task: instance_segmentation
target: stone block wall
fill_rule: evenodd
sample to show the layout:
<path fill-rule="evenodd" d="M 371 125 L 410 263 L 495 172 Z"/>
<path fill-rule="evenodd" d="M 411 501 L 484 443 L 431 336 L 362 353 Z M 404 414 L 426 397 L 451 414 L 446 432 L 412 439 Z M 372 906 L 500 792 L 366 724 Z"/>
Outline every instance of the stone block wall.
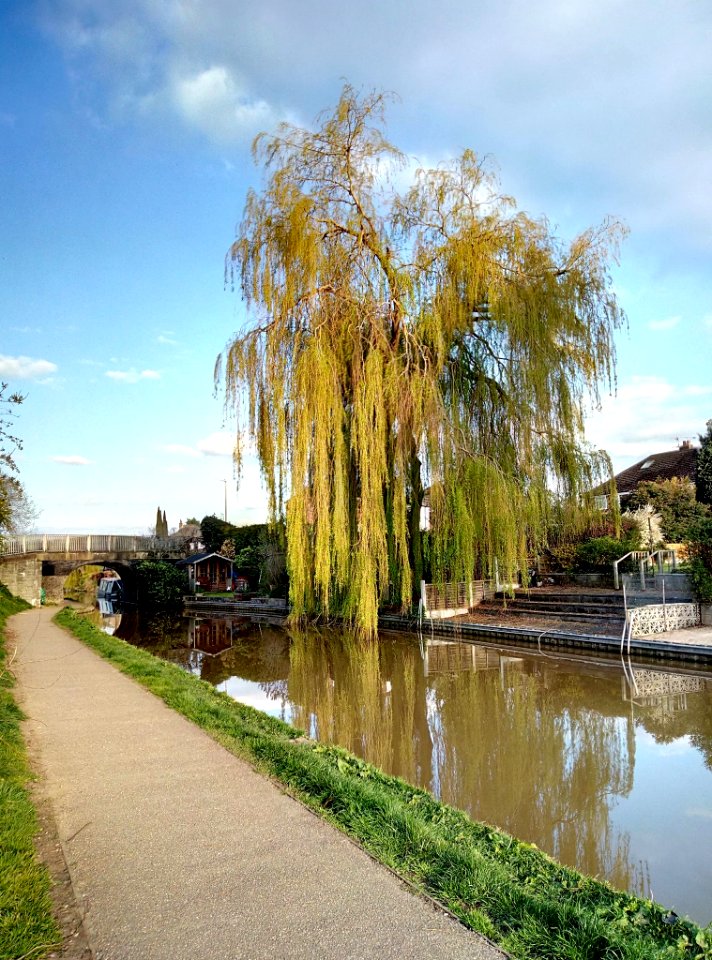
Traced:
<path fill-rule="evenodd" d="M 42 582 L 42 562 L 35 558 L 21 557 L 4 560 L 0 564 L 0 580 L 12 594 L 25 600 L 34 606 L 39 606 L 40 602 Z"/>
<path fill-rule="evenodd" d="M 42 577 L 42 586 L 45 591 L 45 602 L 49 604 L 62 604 L 64 597 L 64 585 L 66 578 L 64 575 L 46 575 Z"/>

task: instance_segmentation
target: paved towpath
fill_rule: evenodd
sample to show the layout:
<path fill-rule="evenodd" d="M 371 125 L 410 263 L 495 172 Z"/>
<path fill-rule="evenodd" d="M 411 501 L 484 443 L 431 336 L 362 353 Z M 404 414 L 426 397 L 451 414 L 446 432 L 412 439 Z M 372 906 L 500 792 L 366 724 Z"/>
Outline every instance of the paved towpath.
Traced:
<path fill-rule="evenodd" d="M 8 625 L 18 649 L 13 668 L 18 679 L 17 696 L 29 718 L 25 726 L 53 812 L 79 906 L 85 913 L 85 927 L 97 960 L 254 960 L 397 958 L 501 960 L 501 952 L 416 895 L 342 836 L 129 678 L 50 621 L 55 611 L 41 607 L 14 616 Z"/>

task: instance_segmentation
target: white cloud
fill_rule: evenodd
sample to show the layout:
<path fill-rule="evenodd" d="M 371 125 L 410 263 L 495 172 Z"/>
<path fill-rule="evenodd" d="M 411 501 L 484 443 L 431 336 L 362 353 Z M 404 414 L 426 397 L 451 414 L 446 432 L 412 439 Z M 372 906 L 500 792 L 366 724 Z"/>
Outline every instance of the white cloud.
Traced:
<path fill-rule="evenodd" d="M 712 393 L 712 387 L 705 385 L 687 384 L 679 386 L 660 377 L 638 376 L 620 385 L 616 395 L 604 399 L 600 410 L 590 413 L 586 419 L 586 439 L 596 447 L 607 451 L 611 455 L 616 473 L 648 454 L 675 449 L 683 439 L 696 440 L 709 417 L 707 399 Z"/>
<path fill-rule="evenodd" d="M 187 445 L 179 444 L 167 444 L 161 448 L 164 452 L 194 458 L 199 457 L 200 455 L 199 451 L 194 448 Z"/>
<path fill-rule="evenodd" d="M 712 385 L 699 385 L 691 384 L 693 385 L 688 385 L 682 388 L 682 393 L 687 396 L 708 396 L 712 395 Z"/>
<path fill-rule="evenodd" d="M 203 70 L 175 78 L 172 83 L 171 95 L 178 111 L 189 123 L 216 141 L 229 142 L 242 137 L 251 137 L 261 130 L 275 125 L 275 115 L 270 107 L 263 99 L 251 99 L 232 71 L 224 65 L 216 65 Z"/>
<path fill-rule="evenodd" d="M 60 455 L 51 457 L 50 460 L 57 463 L 74 466 L 84 466 L 89 465 L 94 462 L 82 456 L 74 455 Z"/>
<path fill-rule="evenodd" d="M 711 75 L 708 68 L 712 7 L 687 0 L 676 6 L 674 17 L 665 3 L 543 0 L 538 5 L 519 0 L 496 4 L 449 0 L 443 5 L 413 0 L 405 17 L 402 5 L 370 2 L 339 7 L 339 29 L 335 33 L 333 3 L 311 0 L 308 17 L 290 0 L 236 7 L 233 0 L 190 2 L 57 0 L 45 6 L 45 23 L 72 59 L 84 102 L 105 113 L 99 98 L 107 91 L 114 109 L 149 116 L 154 128 L 162 113 L 169 121 L 177 113 L 187 125 L 223 143 L 273 124 L 275 119 L 295 110 L 307 118 L 334 101 L 341 77 L 349 78 L 356 88 L 396 90 L 404 99 L 394 114 L 410 128 L 413 150 L 457 150 L 466 145 L 493 153 L 525 182 L 541 181 L 537 192 L 545 206 L 563 182 L 571 183 L 577 207 L 593 204 L 596 218 L 615 212 L 652 230 L 666 231 L 667 251 L 679 240 L 709 248 L 709 219 L 712 212 L 712 152 L 708 138 Z"/>
<path fill-rule="evenodd" d="M 160 373 L 149 369 L 138 372 L 134 367 L 123 371 L 119 370 L 112 370 L 106 371 L 105 376 L 115 381 L 134 384 L 142 380 L 156 380 L 160 379 Z"/>
<path fill-rule="evenodd" d="M 226 431 L 217 431 L 198 441 L 197 448 L 201 453 L 207 456 L 232 456 L 235 445 L 235 435 Z"/>
<path fill-rule="evenodd" d="M 178 341 L 172 337 L 166 334 L 161 334 L 156 337 L 156 342 L 162 345 L 177 345 Z"/>
<path fill-rule="evenodd" d="M 682 319 L 681 315 L 676 315 L 664 319 L 656 320 L 651 320 L 648 325 L 649 329 L 662 331 L 665 330 L 669 330 L 673 329 L 679 325 Z"/>
<path fill-rule="evenodd" d="M 56 372 L 58 368 L 55 363 L 41 359 L 35 359 L 25 356 L 14 357 L 0 354 L 0 376 L 12 379 L 38 379 L 45 378 Z"/>

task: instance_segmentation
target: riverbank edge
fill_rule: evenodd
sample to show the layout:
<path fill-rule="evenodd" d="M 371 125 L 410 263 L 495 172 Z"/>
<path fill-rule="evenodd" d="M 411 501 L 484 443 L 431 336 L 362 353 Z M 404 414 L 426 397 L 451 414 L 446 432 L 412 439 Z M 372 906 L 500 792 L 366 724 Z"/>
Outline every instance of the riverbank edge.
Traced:
<path fill-rule="evenodd" d="M 32 776 L 20 725 L 24 717 L 12 694 L 13 683 L 12 664 L 8 662 L 6 623 L 8 617 L 30 608 L 28 603 L 13 596 L 0 583 L 0 960 L 14 960 L 27 957 L 38 958 L 61 946 L 60 931 L 54 916 L 51 895 L 52 880 L 36 849 L 39 823 L 28 785 Z"/>
<path fill-rule="evenodd" d="M 420 620 L 414 616 L 384 614 L 379 617 L 379 628 L 444 637 L 460 642 L 497 641 L 513 642 L 563 650 L 583 650 L 618 656 L 623 653 L 653 661 L 712 663 L 712 645 L 686 644 L 664 639 L 632 638 L 623 645 L 620 637 L 601 634 L 585 634 L 552 627 L 508 626 L 451 619 L 430 619 Z M 245 616 L 257 620 L 263 618 L 275 623 L 286 623 L 289 615 L 264 606 L 243 601 L 201 598 L 184 598 L 184 608 L 188 614 L 202 613 Z"/>
<path fill-rule="evenodd" d="M 512 641 L 522 642 L 539 647 L 549 647 L 573 650 L 582 650 L 619 655 L 623 653 L 651 660 L 682 661 L 712 663 L 712 645 L 707 646 L 680 643 L 662 639 L 636 638 L 622 642 L 621 638 L 600 634 L 583 634 L 552 628 L 517 626 L 513 627 L 453 620 L 429 620 L 420 622 L 416 617 L 392 616 L 380 616 L 379 627 L 386 629 L 403 630 L 421 634 L 443 636 L 455 641 L 475 642 L 479 640 Z"/>
<path fill-rule="evenodd" d="M 438 802 L 432 795 L 383 772 L 342 749 L 306 740 L 300 731 L 238 702 L 182 669 L 101 631 L 72 610 L 64 609 L 54 620 L 234 753 L 280 784 L 285 791 L 341 830 L 417 890 L 444 906 L 468 927 L 481 933 L 517 959 L 545 955 L 552 960 L 614 956 L 623 960 L 679 957 L 699 960 L 712 956 L 712 927 L 703 930 L 688 920 L 678 920 L 660 905 L 614 890 L 609 885 L 562 866 L 532 846 L 488 826 L 471 820 L 465 814 Z"/>

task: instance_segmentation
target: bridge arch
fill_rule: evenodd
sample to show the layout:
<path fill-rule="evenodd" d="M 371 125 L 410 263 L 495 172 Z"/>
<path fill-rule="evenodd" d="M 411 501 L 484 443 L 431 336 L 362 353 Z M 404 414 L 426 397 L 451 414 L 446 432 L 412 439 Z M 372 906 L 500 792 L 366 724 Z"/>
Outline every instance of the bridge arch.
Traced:
<path fill-rule="evenodd" d="M 131 578 L 132 564 L 137 561 L 147 559 L 178 560 L 191 551 L 183 538 L 158 539 L 154 537 L 99 534 L 82 535 L 60 534 L 37 534 L 4 539 L 0 543 L 0 579 L 12 593 L 35 605 L 40 605 L 42 588 L 50 602 L 62 602 L 64 581 L 71 570 L 86 564 L 108 565 L 119 572 L 119 564 Z"/>
<path fill-rule="evenodd" d="M 137 579 L 134 565 L 139 561 L 94 558 L 90 559 L 62 560 L 41 560 L 41 567 L 42 588 L 45 592 L 46 600 L 51 603 L 61 603 L 65 596 L 65 588 L 66 580 L 72 572 L 84 566 L 95 566 L 115 571 L 119 576 L 124 586 L 124 595 L 126 600 L 135 601 L 137 588 Z"/>

